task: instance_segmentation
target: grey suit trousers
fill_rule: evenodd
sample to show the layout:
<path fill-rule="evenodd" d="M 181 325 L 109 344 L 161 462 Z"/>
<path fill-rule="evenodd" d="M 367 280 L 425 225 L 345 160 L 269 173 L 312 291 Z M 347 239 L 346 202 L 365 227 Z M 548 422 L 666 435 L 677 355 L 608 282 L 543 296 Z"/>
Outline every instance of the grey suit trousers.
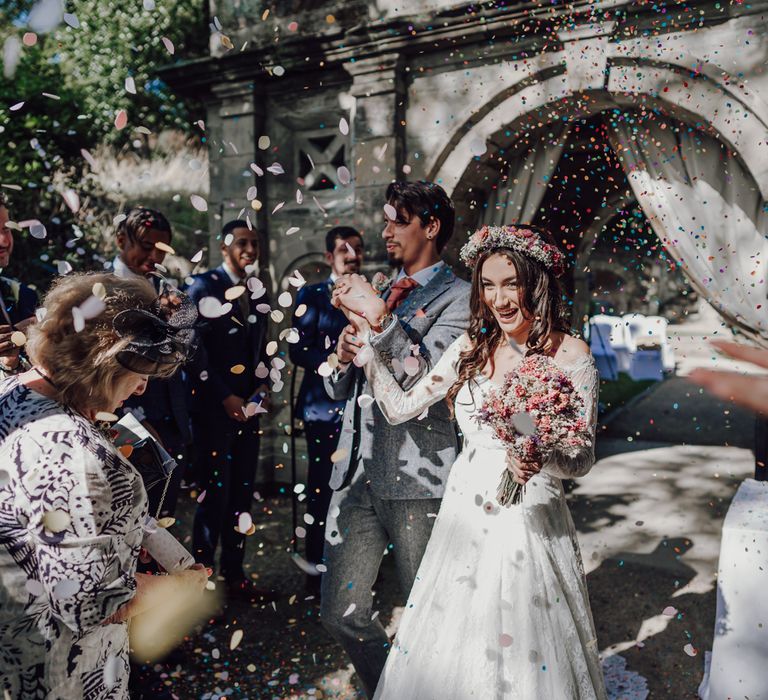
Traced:
<path fill-rule="evenodd" d="M 326 540 L 324 558 L 329 571 L 322 576 L 321 615 L 323 624 L 349 655 L 369 697 L 373 696 L 389 651 L 390 641 L 378 617 L 372 619 L 372 590 L 385 552 L 394 557 L 401 589 L 406 595 L 411 590 L 442 499 L 382 499 L 374 494 L 361 468 L 352 484 L 333 494 L 326 526 Z"/>

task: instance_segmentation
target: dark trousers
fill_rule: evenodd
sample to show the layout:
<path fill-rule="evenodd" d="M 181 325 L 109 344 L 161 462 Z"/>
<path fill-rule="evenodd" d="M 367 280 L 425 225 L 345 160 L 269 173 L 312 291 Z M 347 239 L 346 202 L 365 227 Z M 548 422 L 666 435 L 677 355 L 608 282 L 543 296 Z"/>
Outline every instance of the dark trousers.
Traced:
<path fill-rule="evenodd" d="M 314 522 L 306 525 L 306 560 L 317 565 L 323 561 L 325 523 L 331 498 L 332 490 L 329 485 L 332 468 L 331 456 L 336 448 L 340 432 L 341 422 L 319 421 L 309 421 L 304 423 L 308 457 L 307 496 L 307 513 L 312 516 Z"/>
<path fill-rule="evenodd" d="M 193 415 L 193 429 L 196 449 L 198 453 L 199 488 L 206 493 L 197 510 L 193 528 L 193 547 L 196 560 L 215 569 L 215 553 L 217 545 L 221 539 L 220 572 L 227 579 L 235 580 L 243 576 L 243 567 L 245 536 L 235 531 L 240 513 L 249 512 L 251 507 L 260 441 L 258 419 L 252 418 L 243 424 L 230 419 L 216 406 L 215 411 L 221 415 Z"/>

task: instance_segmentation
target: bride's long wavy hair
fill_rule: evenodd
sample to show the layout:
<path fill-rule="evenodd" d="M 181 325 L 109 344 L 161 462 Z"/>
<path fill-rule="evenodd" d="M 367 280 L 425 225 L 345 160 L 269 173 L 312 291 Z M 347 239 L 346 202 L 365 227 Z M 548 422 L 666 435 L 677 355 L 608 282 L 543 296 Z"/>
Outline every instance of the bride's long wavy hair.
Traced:
<path fill-rule="evenodd" d="M 570 323 L 562 287 L 558 278 L 540 263 L 528 256 L 507 248 L 496 248 L 484 252 L 479 258 L 472 274 L 470 302 L 470 324 L 467 332 L 472 346 L 460 354 L 457 370 L 457 379 L 446 395 L 446 400 L 452 412 L 456 396 L 463 384 L 470 382 L 489 362 L 492 374 L 494 367 L 493 354 L 503 339 L 503 334 L 484 298 L 482 283 L 482 270 L 485 262 L 491 255 L 502 254 L 514 265 L 518 285 L 520 309 L 524 317 L 532 321 L 526 345 L 526 356 L 546 353 L 552 332 L 570 332 Z M 547 231 L 531 226 L 524 226 L 533 230 L 550 243 L 552 239 Z"/>

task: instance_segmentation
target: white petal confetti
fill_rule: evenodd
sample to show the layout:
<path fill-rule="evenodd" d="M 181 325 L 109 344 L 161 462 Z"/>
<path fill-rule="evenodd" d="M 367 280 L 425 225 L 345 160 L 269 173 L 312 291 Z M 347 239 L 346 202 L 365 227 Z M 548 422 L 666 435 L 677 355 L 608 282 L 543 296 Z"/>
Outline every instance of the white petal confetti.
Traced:
<path fill-rule="evenodd" d="M 43 516 L 42 521 L 45 528 L 52 533 L 59 533 L 64 531 L 69 527 L 71 520 L 69 513 L 60 509 L 55 509 L 47 512 Z"/>
<path fill-rule="evenodd" d="M 258 190 L 256 186 L 252 186 L 247 190 L 246 197 L 247 201 L 251 201 L 257 198 L 258 194 Z"/>
<path fill-rule="evenodd" d="M 395 221 L 397 217 L 397 212 L 394 206 L 388 203 L 386 203 L 383 208 L 385 214 L 390 221 Z"/>
<path fill-rule="evenodd" d="M 418 374 L 420 365 L 418 359 L 412 356 L 408 356 L 403 362 L 403 366 L 405 373 L 409 376 L 414 376 Z"/>
<path fill-rule="evenodd" d="M 356 608 L 356 604 L 352 602 L 343 614 L 343 617 L 346 617 L 352 614 Z"/>
<path fill-rule="evenodd" d="M 345 136 L 349 134 L 349 125 L 346 119 L 342 116 L 339 123 L 339 130 L 341 134 Z"/>
<path fill-rule="evenodd" d="M 285 202 L 280 202 L 273 208 L 272 213 L 273 215 L 278 211 L 284 207 Z"/>
<path fill-rule="evenodd" d="M 373 357 L 373 351 L 371 347 L 366 344 L 357 354 L 353 360 L 353 364 L 358 367 L 362 367 L 370 361 Z"/>
<path fill-rule="evenodd" d="M 202 260 L 203 254 L 203 248 L 196 253 L 192 256 L 193 257 L 189 260 L 194 263 L 198 263 Z"/>
<path fill-rule="evenodd" d="M 129 76 L 125 80 L 125 91 L 131 94 L 136 94 L 136 88 L 134 78 Z"/>
<path fill-rule="evenodd" d="M 243 512 L 238 515 L 238 529 L 240 533 L 245 534 L 250 528 L 253 523 L 251 513 Z"/>
<path fill-rule="evenodd" d="M 346 185 L 350 184 L 351 180 L 351 174 L 349 170 L 346 166 L 341 166 L 337 168 L 337 176 L 339 180 L 342 185 Z"/>
<path fill-rule="evenodd" d="M 206 318 L 218 318 L 230 312 L 232 308 L 232 304 L 228 302 L 223 304 L 215 297 L 207 296 L 209 297 L 203 297 L 198 304 L 198 308 L 201 315 Z"/>
<path fill-rule="evenodd" d="M 286 291 L 279 295 L 278 300 L 279 305 L 285 308 L 290 307 L 293 302 L 293 299 L 291 293 Z"/>
<path fill-rule="evenodd" d="M 374 400 L 373 396 L 366 394 L 362 394 L 357 398 L 357 402 L 358 406 L 362 408 L 366 408 L 373 404 Z"/>
<path fill-rule="evenodd" d="M 37 239 L 42 239 L 46 238 L 47 234 L 46 227 L 42 223 L 38 221 L 34 221 L 30 226 L 29 230 L 31 236 Z"/>
<path fill-rule="evenodd" d="M 524 412 L 514 415 L 512 418 L 513 425 L 518 432 L 523 435 L 536 435 L 536 425 L 530 413 Z"/>
<path fill-rule="evenodd" d="M 102 298 L 92 295 L 85 300 L 78 308 L 81 313 L 83 318 L 86 320 L 94 318 L 100 315 L 105 310 L 106 305 Z"/>
<path fill-rule="evenodd" d="M 278 347 L 278 343 L 275 341 L 271 341 L 267 343 L 266 347 L 266 351 L 267 355 L 274 355 L 277 351 Z"/>
<path fill-rule="evenodd" d="M 169 39 L 163 36 L 161 40 L 169 54 L 173 55 L 175 52 L 175 48 L 173 42 Z M 198 122 L 198 126 L 199 124 L 202 122 Z M 202 125 L 200 128 L 203 129 Z"/>
<path fill-rule="evenodd" d="M 62 197 L 67 205 L 73 213 L 77 213 L 80 208 L 80 199 L 78 194 L 74 190 L 68 189 L 62 193 Z"/>
<path fill-rule="evenodd" d="M 190 196 L 190 201 L 192 205 L 195 209 L 199 211 L 204 212 L 208 210 L 208 205 L 206 200 L 202 197 L 198 195 L 194 194 Z"/>
<path fill-rule="evenodd" d="M 318 368 L 317 372 L 319 376 L 324 377 L 329 377 L 333 373 L 333 369 L 327 362 L 323 362 Z"/>
<path fill-rule="evenodd" d="M 72 267 L 70 263 L 66 261 L 56 261 L 58 275 L 65 275 L 72 271 Z"/>
<path fill-rule="evenodd" d="M 53 589 L 53 595 L 60 600 L 68 598 L 77 593 L 81 589 L 78 583 L 74 581 L 65 579 L 58 582 Z"/>
<path fill-rule="evenodd" d="M 63 6 L 64 4 L 62 0 L 41 0 L 34 5 L 27 18 L 27 24 L 30 29 L 37 33 L 46 33 L 51 31 L 59 25 L 63 18 Z"/>
<path fill-rule="evenodd" d="M 275 175 L 283 174 L 284 170 L 282 166 L 278 163 L 274 163 L 274 164 L 268 167 L 267 171 Z"/>
<path fill-rule="evenodd" d="M 293 226 L 295 227 L 290 227 L 286 232 L 286 236 L 292 235 L 300 230 L 300 229 L 301 228 Z"/>
<path fill-rule="evenodd" d="M 64 22 L 69 26 L 75 29 L 80 28 L 80 23 L 76 15 L 71 13 L 64 13 L 63 18 Z"/>
<path fill-rule="evenodd" d="M 303 200 L 303 196 L 302 191 L 297 189 L 296 194 L 296 200 L 297 204 L 302 204 Z"/>
<path fill-rule="evenodd" d="M 306 304 L 301 304 L 296 307 L 294 314 L 295 313 L 296 318 L 300 318 L 306 313 L 307 309 L 308 308 Z"/>

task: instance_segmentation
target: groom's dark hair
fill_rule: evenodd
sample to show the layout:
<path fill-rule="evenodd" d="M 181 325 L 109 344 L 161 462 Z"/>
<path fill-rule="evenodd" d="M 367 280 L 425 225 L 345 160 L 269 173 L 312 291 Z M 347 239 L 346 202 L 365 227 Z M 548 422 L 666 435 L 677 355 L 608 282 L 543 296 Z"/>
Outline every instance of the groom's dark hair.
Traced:
<path fill-rule="evenodd" d="M 436 219 L 441 224 L 436 240 L 438 252 L 441 252 L 453 234 L 455 218 L 454 206 L 450 198 L 441 186 L 431 182 L 422 180 L 416 182 L 394 181 L 388 187 L 386 193 L 386 201 L 396 209 L 402 209 L 412 216 L 418 216 L 423 226 L 427 225 L 432 218 Z"/>

